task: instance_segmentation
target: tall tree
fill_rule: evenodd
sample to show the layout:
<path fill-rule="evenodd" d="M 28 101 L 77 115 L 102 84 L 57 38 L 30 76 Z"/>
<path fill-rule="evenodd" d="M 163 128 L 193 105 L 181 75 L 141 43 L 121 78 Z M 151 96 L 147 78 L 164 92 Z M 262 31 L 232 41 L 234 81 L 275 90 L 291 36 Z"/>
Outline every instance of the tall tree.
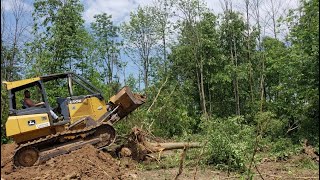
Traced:
<path fill-rule="evenodd" d="M 143 77 L 145 89 L 146 90 L 148 89 L 149 81 L 149 73 L 151 61 L 152 52 L 157 45 L 160 38 L 158 32 L 158 27 L 154 20 L 155 18 L 150 7 L 138 7 L 137 11 L 130 14 L 130 22 L 122 24 L 122 36 L 124 40 L 125 51 L 130 55 L 137 65 L 138 64 L 143 70 Z"/>
<path fill-rule="evenodd" d="M 8 2 L 11 8 L 13 18 L 11 22 L 10 18 L 6 12 L 3 2 L 2 1 L 1 14 L 1 64 L 2 70 L 1 77 L 6 80 L 11 81 L 22 75 L 21 73 L 23 69 L 20 68 L 23 61 L 21 57 L 23 45 L 26 40 L 24 36 L 26 35 L 27 29 L 30 25 L 29 22 L 27 9 L 26 5 L 23 1 L 19 0 L 13 0 Z"/>
<path fill-rule="evenodd" d="M 247 35 L 246 33 L 247 39 L 246 38 L 247 48 L 247 60 L 249 65 L 248 69 L 249 69 L 248 75 L 249 73 L 249 83 L 250 91 L 251 103 L 253 103 L 255 99 L 254 98 L 254 85 L 253 76 L 252 59 L 251 48 L 254 48 L 250 46 L 250 42 L 252 41 L 250 29 L 250 17 L 249 13 L 250 7 L 249 9 L 250 5 L 251 5 L 249 0 L 243 0 L 245 1 L 245 5 L 246 23 L 246 27 Z"/>
<path fill-rule="evenodd" d="M 192 60 L 196 74 L 197 80 L 197 85 L 199 94 L 200 102 L 200 106 L 204 117 L 208 118 L 206 103 L 206 98 L 204 84 L 204 62 L 203 55 L 197 51 L 202 47 L 199 33 L 197 23 L 202 17 L 202 13 L 207 12 L 204 4 L 198 0 L 182 0 L 177 2 L 177 8 L 182 14 L 182 24 L 181 26 L 186 38 L 188 46 L 190 47 Z"/>
<path fill-rule="evenodd" d="M 225 7 L 223 19 L 220 29 L 221 33 L 221 45 L 224 50 L 223 51 L 224 55 L 230 59 L 231 63 L 231 73 L 233 90 L 234 94 L 235 108 L 235 114 L 240 116 L 241 112 L 240 91 L 239 82 L 241 70 L 241 66 L 244 62 L 244 56 L 246 51 L 245 47 L 248 47 L 248 44 L 245 43 L 246 37 L 244 36 L 246 28 L 243 20 L 238 13 L 234 12 L 232 8 L 232 4 L 227 1 L 225 3 Z"/>
<path fill-rule="evenodd" d="M 30 26 L 28 17 L 28 13 L 26 5 L 23 1 L 19 0 L 12 0 L 5 4 L 4 1 L 1 1 L 1 81 L 12 81 L 16 80 L 23 75 L 24 70 L 22 67 L 24 61 L 21 57 L 23 56 L 22 51 L 23 45 L 26 40 L 24 36 L 27 34 L 27 28 Z M 8 115 L 8 95 L 4 86 L 4 84 L 1 84 L 1 142 L 7 142 L 7 139 L 5 135 L 5 123 L 7 119 Z M 10 6 L 10 13 L 5 6 Z"/>
<path fill-rule="evenodd" d="M 254 17 L 255 23 L 256 21 L 256 26 L 258 33 L 257 44 L 257 48 L 259 52 L 258 54 L 260 62 L 259 73 L 260 71 L 260 78 L 259 76 L 260 83 L 259 88 L 260 86 L 260 110 L 261 112 L 265 110 L 264 108 L 266 97 L 265 75 L 265 57 L 262 50 L 262 38 L 264 33 L 265 35 L 265 31 L 260 31 L 262 30 L 261 13 L 261 7 L 264 1 L 262 0 L 253 0 L 252 5 L 252 9 Z"/>
<path fill-rule="evenodd" d="M 168 41 L 169 37 L 172 33 L 172 25 L 173 25 L 170 19 L 173 15 L 173 0 L 162 0 L 154 3 L 152 10 L 154 12 L 155 18 L 156 23 L 160 24 L 158 26 L 159 33 L 162 40 L 162 49 L 163 59 L 164 71 L 166 74 L 167 70 L 167 63 L 168 45 L 170 42 L 170 40 L 168 44 Z"/>
<path fill-rule="evenodd" d="M 292 109 L 295 114 L 295 119 L 301 122 L 301 130 L 302 130 L 315 142 L 319 142 L 319 68 L 319 1 L 315 0 L 301 0 L 301 6 L 296 11 L 292 11 L 288 18 L 290 33 L 288 38 L 292 45 L 290 48 L 290 57 L 291 61 L 290 64 L 294 67 L 295 71 L 291 71 L 291 75 L 288 74 L 287 80 L 289 81 L 288 87 L 292 87 L 287 92 L 291 94 L 291 104 L 294 104 L 296 108 Z M 312 128 L 313 135 L 308 131 Z M 305 120 L 302 123 L 301 120 Z"/>
<path fill-rule="evenodd" d="M 84 21 L 81 16 L 81 14 L 84 10 L 82 5 L 79 0 L 51 0 L 47 1 L 41 0 L 36 0 L 34 3 L 34 10 L 33 14 L 34 22 L 33 34 L 35 38 L 33 42 L 29 43 L 28 54 L 30 63 L 34 64 L 32 69 L 33 73 L 37 74 L 45 72 L 48 73 L 55 73 L 67 70 L 74 70 L 73 67 L 77 65 L 83 57 L 83 51 L 86 44 L 87 33 L 83 25 Z"/>
<path fill-rule="evenodd" d="M 95 20 L 95 22 L 91 23 L 91 27 L 93 30 L 94 35 L 96 40 L 97 46 L 96 46 L 100 55 L 102 63 L 103 62 L 102 66 L 104 70 L 103 73 L 105 75 L 107 79 L 106 83 L 111 83 L 113 79 L 114 71 L 114 66 L 120 64 L 118 57 L 119 57 L 121 41 L 120 43 L 118 36 L 119 28 L 115 26 L 111 20 L 112 16 L 105 13 L 103 13 L 94 16 Z"/>
<path fill-rule="evenodd" d="M 266 2 L 267 10 L 266 8 L 266 13 L 269 15 L 271 22 L 270 26 L 273 33 L 273 36 L 276 40 L 278 37 L 278 23 L 277 21 L 283 12 L 281 12 L 281 8 L 283 7 L 283 1 L 281 1 L 269 0 L 267 4 Z"/>

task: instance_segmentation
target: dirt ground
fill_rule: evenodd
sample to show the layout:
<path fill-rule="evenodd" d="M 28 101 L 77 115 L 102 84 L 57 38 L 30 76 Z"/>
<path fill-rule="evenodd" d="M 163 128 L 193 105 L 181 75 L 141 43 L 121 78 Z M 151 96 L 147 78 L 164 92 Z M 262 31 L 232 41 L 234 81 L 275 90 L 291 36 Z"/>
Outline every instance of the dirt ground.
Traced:
<path fill-rule="evenodd" d="M 309 180 L 314 179 L 319 179 L 319 170 L 301 169 L 293 167 L 288 163 L 281 163 L 273 162 L 271 163 L 265 163 L 259 166 L 260 175 L 256 170 L 253 178 L 258 180 L 263 179 L 274 180 L 278 180 L 307 179 Z M 228 173 L 223 171 L 216 170 L 208 167 L 204 169 L 198 169 L 196 174 L 195 168 L 185 168 L 183 172 L 179 177 L 179 180 L 188 180 L 192 179 L 203 180 L 241 179 L 247 179 L 247 174 Z M 178 171 L 178 168 L 171 168 L 169 169 L 159 169 L 147 171 L 139 171 L 137 176 L 144 180 L 152 179 L 155 180 L 174 179 Z"/>
<path fill-rule="evenodd" d="M 148 170 L 145 168 L 139 168 L 139 164 L 129 158 L 116 159 L 106 152 L 100 151 L 89 145 L 65 155 L 62 155 L 51 159 L 40 165 L 29 167 L 14 169 L 11 161 L 15 145 L 15 144 L 1 145 L 1 178 L 6 180 L 9 179 L 79 179 L 136 179 L 147 180 L 151 179 L 156 180 L 174 179 L 179 170 L 178 165 L 177 167 L 165 168 L 161 167 Z M 307 158 L 304 154 L 293 157 L 286 161 L 282 161 L 278 162 L 265 159 L 256 166 L 259 171 L 255 170 L 254 179 L 319 179 L 319 168 L 306 168 L 298 164 Z M 179 180 L 199 179 L 199 180 L 216 179 L 237 179 L 246 178 L 246 174 L 230 173 L 214 169 L 210 167 L 190 167 L 188 166 L 183 168 L 183 173 L 179 176 Z M 153 165 L 159 162 L 151 162 Z"/>
<path fill-rule="evenodd" d="M 123 164 L 122 162 L 115 159 L 110 155 L 101 151 L 96 150 L 92 145 L 88 145 L 78 150 L 72 152 L 68 154 L 62 155 L 51 159 L 40 165 L 15 169 L 13 166 L 12 162 L 8 162 L 11 156 L 14 148 L 13 143 L 8 145 L 2 145 L 1 150 L 1 178 L 6 179 L 66 179 L 132 179 L 136 179 L 137 176 L 134 169 L 128 164 Z"/>

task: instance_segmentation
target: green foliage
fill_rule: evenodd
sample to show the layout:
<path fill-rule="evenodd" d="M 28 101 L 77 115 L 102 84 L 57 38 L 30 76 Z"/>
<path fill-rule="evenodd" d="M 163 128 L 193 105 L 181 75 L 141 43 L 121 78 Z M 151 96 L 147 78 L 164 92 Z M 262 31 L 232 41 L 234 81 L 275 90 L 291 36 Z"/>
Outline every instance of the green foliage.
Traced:
<path fill-rule="evenodd" d="M 219 118 L 215 119 L 211 119 L 203 124 L 201 125 L 206 132 L 206 137 L 208 140 L 208 144 L 207 146 L 208 150 L 206 153 L 207 159 L 209 164 L 213 164 L 219 168 L 231 170 L 245 170 L 246 166 L 245 167 L 246 159 L 246 155 L 250 150 L 251 145 L 254 138 L 254 128 L 247 125 L 245 125 L 243 117 L 231 117 L 227 119 L 221 119 Z"/>
<path fill-rule="evenodd" d="M 188 94 L 190 86 L 189 82 L 181 83 L 181 84 L 170 78 L 174 77 L 169 77 L 168 81 L 171 81 L 161 91 L 154 105 L 148 114 L 150 121 L 153 124 L 152 129 L 155 134 L 166 137 L 179 136 L 187 134 L 191 134 L 199 132 L 199 126 L 200 118 L 197 109 L 197 105 L 194 100 L 193 96 L 185 96 Z M 159 89 L 154 89 L 156 90 L 150 92 L 151 97 L 155 97 Z"/>
<path fill-rule="evenodd" d="M 7 120 L 8 116 L 9 109 L 8 104 L 8 95 L 6 90 L 3 84 L 1 86 L 1 143 L 6 143 L 10 140 L 6 137 L 6 131 L 5 124 Z"/>
<path fill-rule="evenodd" d="M 271 112 L 267 111 L 269 112 L 259 112 L 255 115 L 254 119 L 256 124 L 258 134 L 263 137 L 267 137 L 271 139 L 271 141 L 276 140 L 278 139 L 276 138 L 282 137 L 284 136 L 286 132 L 287 122 L 286 120 L 278 119 L 277 120 L 276 115 Z"/>
<path fill-rule="evenodd" d="M 25 60 L 21 59 L 22 50 L 19 50 L 21 49 L 11 47 L 5 43 L 1 41 L 1 79 L 4 80 L 10 81 L 18 79 L 22 74 L 24 71 L 25 70 L 18 65 L 25 63 L 24 62 L 24 61 Z"/>
<path fill-rule="evenodd" d="M 141 7 L 139 6 L 136 12 L 130 12 L 130 21 L 122 24 L 121 29 L 121 34 L 124 39 L 124 45 L 126 46 L 125 53 L 142 69 L 143 73 L 143 78 L 145 89 L 149 88 L 148 87 L 149 77 L 150 71 L 149 73 L 152 57 L 151 59 L 154 50 L 160 37 L 159 33 L 158 35 L 159 26 L 154 20 L 156 15 L 152 13 L 152 8 L 148 7 Z"/>
<path fill-rule="evenodd" d="M 319 170 L 319 166 L 318 163 L 308 157 L 304 157 L 304 158 L 298 160 L 298 162 L 296 162 L 298 167 L 299 168 L 304 169 L 308 169 Z"/>
<path fill-rule="evenodd" d="M 165 105 L 163 109 L 158 109 L 154 111 L 153 112 L 150 116 L 151 123 L 152 122 L 154 122 L 153 131 L 155 135 L 161 136 L 165 137 L 180 136 L 184 134 L 188 134 L 192 133 L 194 127 L 197 121 L 192 117 L 188 114 L 187 107 L 183 105 L 179 106 L 175 105 L 174 101 L 169 101 L 171 102 L 166 102 L 166 107 Z M 176 108 L 171 108 L 174 107 Z"/>
<path fill-rule="evenodd" d="M 126 81 L 126 85 L 130 87 L 129 88 L 134 92 L 137 92 L 138 90 L 137 86 L 138 82 L 137 81 L 134 77 L 133 74 L 129 74 L 129 75 Z"/>
<path fill-rule="evenodd" d="M 291 156 L 297 154 L 302 151 L 302 146 L 298 144 L 298 145 L 293 143 L 291 139 L 287 138 L 279 138 L 278 140 L 273 142 L 271 146 L 270 153 L 271 157 L 274 157 L 279 160 L 286 160 Z"/>
<path fill-rule="evenodd" d="M 97 68 L 101 73 L 102 76 L 105 76 L 104 83 L 112 83 L 114 76 L 114 67 L 121 67 L 121 63 L 119 58 L 120 52 L 120 47 L 122 42 L 116 39 L 118 39 L 119 28 L 113 24 L 111 20 L 112 16 L 105 13 L 94 15 L 95 22 L 91 23 L 91 27 L 93 31 L 96 47 L 98 54 L 98 59 L 99 65 L 103 69 Z"/>
<path fill-rule="evenodd" d="M 27 54 L 27 62 L 32 65 L 29 73 L 32 75 L 43 75 L 43 73 L 55 73 L 62 72 L 67 70 L 71 71 L 75 71 L 74 66 L 78 66 L 81 62 L 80 59 L 84 58 L 83 53 L 87 45 L 88 34 L 83 25 L 84 21 L 81 16 L 83 10 L 83 6 L 79 0 L 69 0 L 65 1 L 57 0 L 51 0 L 47 1 L 41 0 L 36 0 L 34 3 L 34 8 L 33 17 L 34 21 L 33 32 L 34 38 L 33 42 L 27 43 L 27 49 L 25 50 Z M 45 29 L 45 32 L 41 29 Z"/>
<path fill-rule="evenodd" d="M 319 1 L 313 0 L 303 0 L 301 6 L 296 13 L 302 13 L 302 16 L 297 18 L 298 23 L 293 25 L 289 37 L 293 44 L 291 48 L 291 57 L 296 63 L 298 75 L 295 83 L 298 85 L 294 88 L 297 95 L 295 104 L 299 106 L 296 110 L 297 116 L 303 121 L 299 121 L 301 125 L 301 129 L 299 129 L 299 134 L 310 140 L 312 144 L 319 146 L 319 75 L 319 17 L 318 19 L 319 11 Z"/>

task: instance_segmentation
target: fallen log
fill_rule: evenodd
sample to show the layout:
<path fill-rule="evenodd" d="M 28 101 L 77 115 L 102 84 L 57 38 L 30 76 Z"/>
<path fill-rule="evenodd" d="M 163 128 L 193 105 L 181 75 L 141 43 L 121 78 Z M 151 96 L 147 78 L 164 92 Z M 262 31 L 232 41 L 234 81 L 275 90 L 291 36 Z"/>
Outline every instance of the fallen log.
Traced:
<path fill-rule="evenodd" d="M 199 142 L 171 142 L 169 143 L 149 143 L 150 145 L 161 149 L 162 147 L 163 149 L 164 150 L 171 150 L 175 149 L 192 148 L 200 148 L 201 146 Z"/>
<path fill-rule="evenodd" d="M 126 145 L 122 146 L 120 152 L 124 152 L 122 156 L 126 156 L 130 155 L 134 160 L 141 161 L 145 160 L 147 155 L 150 154 L 167 150 L 179 149 L 198 148 L 202 145 L 198 142 L 180 142 L 158 143 L 152 143 L 147 141 L 146 138 L 146 133 L 140 129 L 138 128 L 132 128 L 132 133 L 128 136 L 128 140 Z"/>

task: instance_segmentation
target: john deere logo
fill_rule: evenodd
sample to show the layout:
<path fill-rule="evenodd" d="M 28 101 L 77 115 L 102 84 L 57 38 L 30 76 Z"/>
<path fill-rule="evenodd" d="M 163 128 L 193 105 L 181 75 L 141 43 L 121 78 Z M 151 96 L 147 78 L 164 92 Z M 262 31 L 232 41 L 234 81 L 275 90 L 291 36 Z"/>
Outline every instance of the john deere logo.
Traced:
<path fill-rule="evenodd" d="M 32 126 L 36 124 L 36 121 L 34 120 L 29 120 L 28 123 L 29 126 Z"/>

